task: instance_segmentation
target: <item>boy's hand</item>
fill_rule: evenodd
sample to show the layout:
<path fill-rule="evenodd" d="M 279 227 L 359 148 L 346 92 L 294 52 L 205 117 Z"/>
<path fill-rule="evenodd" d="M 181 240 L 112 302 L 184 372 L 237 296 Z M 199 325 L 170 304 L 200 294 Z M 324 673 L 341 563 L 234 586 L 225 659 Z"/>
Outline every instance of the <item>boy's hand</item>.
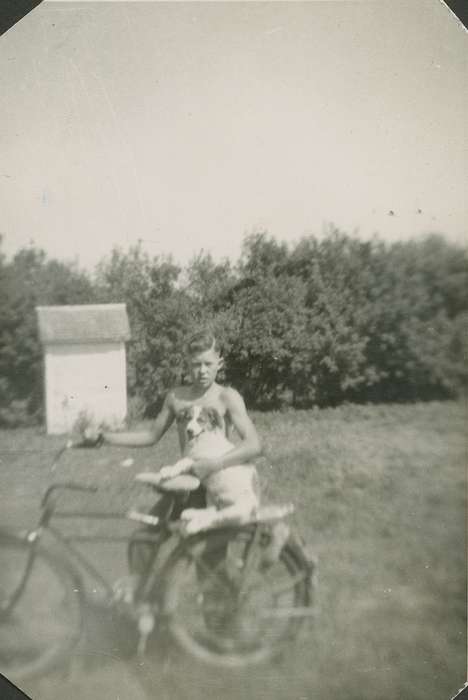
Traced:
<path fill-rule="evenodd" d="M 203 458 L 195 461 L 191 469 L 191 473 L 192 473 L 201 480 L 205 479 L 213 473 L 220 470 L 222 466 L 218 460 L 210 458 Z"/>

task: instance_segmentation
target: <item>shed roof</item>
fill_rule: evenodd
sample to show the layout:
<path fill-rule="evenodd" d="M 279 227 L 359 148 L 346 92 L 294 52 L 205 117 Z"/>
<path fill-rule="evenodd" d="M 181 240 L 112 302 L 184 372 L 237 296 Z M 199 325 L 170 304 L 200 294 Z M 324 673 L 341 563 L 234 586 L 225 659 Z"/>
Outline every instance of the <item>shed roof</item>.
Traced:
<path fill-rule="evenodd" d="M 125 341 L 130 339 L 130 330 L 126 308 L 126 304 L 77 305 L 55 306 L 40 306 L 36 307 L 38 318 L 40 340 L 44 344 L 111 342 Z"/>

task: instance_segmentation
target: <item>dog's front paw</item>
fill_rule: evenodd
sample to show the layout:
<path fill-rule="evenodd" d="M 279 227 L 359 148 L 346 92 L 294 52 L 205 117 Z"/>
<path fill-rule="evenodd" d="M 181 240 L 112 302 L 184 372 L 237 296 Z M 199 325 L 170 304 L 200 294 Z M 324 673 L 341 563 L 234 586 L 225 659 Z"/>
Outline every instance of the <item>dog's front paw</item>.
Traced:
<path fill-rule="evenodd" d="M 166 466 L 162 467 L 158 473 L 158 476 L 161 482 L 162 481 L 167 480 L 173 478 L 179 474 L 179 471 L 175 468 L 175 464 L 171 466 Z"/>
<path fill-rule="evenodd" d="M 160 473 L 150 472 L 141 472 L 134 477 L 136 481 L 156 486 L 160 483 L 161 479 Z"/>
<path fill-rule="evenodd" d="M 184 457 L 175 463 L 172 468 L 177 475 L 189 472 L 191 467 L 194 463 L 192 459 L 187 457 Z"/>

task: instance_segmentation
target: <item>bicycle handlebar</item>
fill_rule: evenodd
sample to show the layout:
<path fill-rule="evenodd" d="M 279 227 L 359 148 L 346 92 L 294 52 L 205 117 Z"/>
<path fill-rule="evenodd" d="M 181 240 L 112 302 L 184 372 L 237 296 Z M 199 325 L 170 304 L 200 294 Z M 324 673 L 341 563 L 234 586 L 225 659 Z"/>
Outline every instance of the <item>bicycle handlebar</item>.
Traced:
<path fill-rule="evenodd" d="M 64 452 L 71 448 L 90 447 L 100 447 L 103 441 L 103 437 L 102 433 L 98 433 L 96 438 L 92 439 L 84 436 L 82 440 L 78 442 L 70 439 L 63 445 L 59 449 L 56 453 L 53 460 L 52 465 L 52 469 L 54 469 Z"/>
<path fill-rule="evenodd" d="M 74 446 L 74 443 L 70 440 L 68 440 L 56 453 L 53 460 L 52 465 L 51 465 L 53 470 L 54 469 L 63 453 L 70 448 Z"/>
<path fill-rule="evenodd" d="M 48 487 L 43 496 L 41 503 L 41 507 L 45 508 L 53 492 L 60 489 L 67 490 L 73 490 L 87 492 L 97 492 L 99 488 L 95 485 L 85 485 L 70 481 L 71 482 L 64 482 L 52 484 L 50 487 Z"/>

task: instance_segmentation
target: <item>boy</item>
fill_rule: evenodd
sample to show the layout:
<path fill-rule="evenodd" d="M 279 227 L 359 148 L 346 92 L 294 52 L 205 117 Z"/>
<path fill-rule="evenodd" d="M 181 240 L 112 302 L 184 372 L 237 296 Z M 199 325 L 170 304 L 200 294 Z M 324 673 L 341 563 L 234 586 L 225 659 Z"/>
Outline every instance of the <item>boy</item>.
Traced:
<path fill-rule="evenodd" d="M 189 369 L 192 382 L 189 386 L 180 386 L 169 391 L 152 430 L 139 432 L 103 433 L 104 440 L 110 444 L 128 446 L 148 446 L 157 444 L 172 424 L 180 410 L 195 404 L 216 409 L 222 418 L 226 435 L 229 440 L 234 429 L 241 438 L 240 442 L 220 458 L 198 459 L 190 470 L 202 481 L 213 473 L 226 467 L 249 462 L 261 454 L 262 448 L 257 432 L 247 413 L 243 398 L 234 388 L 222 386 L 216 382 L 216 376 L 223 363 L 218 342 L 210 330 L 203 330 L 192 336 L 187 345 Z M 178 425 L 179 444 L 183 456 L 185 449 L 185 433 L 182 427 Z"/>
<path fill-rule="evenodd" d="M 210 330 L 203 330 L 190 337 L 187 346 L 187 357 L 192 383 L 188 386 L 179 386 L 169 391 L 152 430 L 138 432 L 104 433 L 103 438 L 109 444 L 129 446 L 148 446 L 157 444 L 175 420 L 177 415 L 182 409 L 195 405 L 216 409 L 222 420 L 226 436 L 229 440 L 234 428 L 241 439 L 239 443 L 219 458 L 196 459 L 190 471 L 202 481 L 215 472 L 227 467 L 250 462 L 261 454 L 262 448 L 256 429 L 248 415 L 242 397 L 235 389 L 222 386 L 216 382 L 216 376 L 223 363 L 218 342 Z M 151 561 L 154 551 L 154 547 L 138 543 L 137 539 L 129 545 L 129 557 L 133 581 L 123 581 L 124 587 L 129 586 L 130 590 L 120 592 L 124 599 L 131 600 L 139 578 Z M 202 483 L 199 489 L 188 494 L 186 498 L 179 501 L 171 515 L 172 519 L 178 519 L 183 510 L 190 508 L 204 508 L 206 504 L 205 490 Z M 151 515 L 161 516 L 168 506 L 168 500 L 162 496 L 151 510 Z M 182 425 L 178 425 L 178 436 L 182 456 L 184 456 L 186 435 Z"/>

